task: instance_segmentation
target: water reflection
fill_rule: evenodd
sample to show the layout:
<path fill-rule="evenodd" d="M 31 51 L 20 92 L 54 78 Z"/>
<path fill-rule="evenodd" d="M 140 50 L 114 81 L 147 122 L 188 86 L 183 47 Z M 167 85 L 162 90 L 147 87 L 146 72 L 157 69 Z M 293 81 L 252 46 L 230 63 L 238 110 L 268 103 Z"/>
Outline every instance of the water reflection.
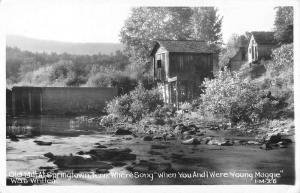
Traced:
<path fill-rule="evenodd" d="M 83 121 L 76 117 L 39 116 L 25 116 L 21 117 L 7 118 L 7 134 L 10 135 L 10 134 L 19 135 L 30 137 L 45 135 L 62 136 L 71 136 L 69 137 L 75 136 L 91 134 L 100 130 L 101 128 L 97 122 L 91 122 Z"/>

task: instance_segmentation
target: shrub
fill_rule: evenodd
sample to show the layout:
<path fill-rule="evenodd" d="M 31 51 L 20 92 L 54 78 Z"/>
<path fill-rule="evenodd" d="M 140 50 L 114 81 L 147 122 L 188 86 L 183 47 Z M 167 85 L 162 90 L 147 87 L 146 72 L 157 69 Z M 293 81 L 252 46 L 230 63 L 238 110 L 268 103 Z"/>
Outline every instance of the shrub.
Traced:
<path fill-rule="evenodd" d="M 287 85 L 285 86 L 293 85 L 293 67 L 294 63 L 293 54 L 293 44 L 286 44 L 272 51 L 272 62 L 267 63 L 265 66 L 270 76 L 274 78 L 273 83 L 282 86 Z"/>
<path fill-rule="evenodd" d="M 156 110 L 159 106 L 163 105 L 163 102 L 159 93 L 156 89 L 148 90 L 141 86 L 143 85 L 138 85 L 135 89 L 128 94 L 123 95 L 114 99 L 107 104 L 107 112 L 110 114 L 114 114 L 121 118 L 130 118 L 134 121 L 138 121 L 142 119 L 144 116 L 148 115 Z"/>
<path fill-rule="evenodd" d="M 103 116 L 100 122 L 100 125 L 108 127 L 113 126 L 113 124 L 117 122 L 118 118 L 114 115 L 112 114 L 108 114 L 110 115 Z"/>
<path fill-rule="evenodd" d="M 180 107 L 180 109 L 184 111 L 185 112 L 190 112 L 193 108 L 193 107 L 190 103 L 186 102 L 184 102 Z"/>
<path fill-rule="evenodd" d="M 255 84 L 250 82 L 246 79 L 242 79 L 237 73 L 232 74 L 226 69 L 220 72 L 215 79 L 210 80 L 206 79 L 204 82 L 204 86 L 206 87 L 205 93 L 200 96 L 200 101 L 202 101 L 199 107 L 200 112 L 204 114 L 210 114 L 228 119 L 234 124 L 240 122 L 251 123 L 264 118 L 270 118 L 266 116 L 269 111 L 265 112 L 267 108 L 268 109 L 276 108 L 274 107 L 277 105 L 270 102 L 269 98 L 264 97 L 260 91 L 259 87 Z"/>
<path fill-rule="evenodd" d="M 132 102 L 132 99 L 130 95 L 128 94 L 126 94 L 119 97 L 117 97 L 109 102 L 108 103 L 106 107 L 106 111 L 110 114 L 117 115 L 115 116 L 122 117 L 126 117 L 131 116 L 130 111 L 131 106 Z"/>

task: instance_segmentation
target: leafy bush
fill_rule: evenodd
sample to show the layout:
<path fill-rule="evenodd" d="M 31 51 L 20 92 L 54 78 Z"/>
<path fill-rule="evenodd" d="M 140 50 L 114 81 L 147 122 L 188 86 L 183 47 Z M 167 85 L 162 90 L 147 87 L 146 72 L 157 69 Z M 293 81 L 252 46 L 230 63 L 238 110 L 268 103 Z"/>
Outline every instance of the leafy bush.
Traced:
<path fill-rule="evenodd" d="M 164 105 L 163 104 L 163 102 L 159 93 L 156 89 L 148 90 L 145 89 L 142 85 L 138 85 L 135 89 L 128 94 L 123 95 L 119 97 L 117 97 L 108 103 L 106 108 L 108 113 L 116 115 L 121 118 L 130 118 L 134 121 L 138 121 L 142 119 L 144 116 L 148 115 L 156 110 L 158 106 Z"/>
<path fill-rule="evenodd" d="M 184 111 L 185 112 L 190 112 L 193 108 L 192 104 L 191 104 L 187 102 L 183 102 L 185 103 L 181 104 L 180 109 Z"/>
<path fill-rule="evenodd" d="M 128 94 L 124 94 L 126 95 L 122 95 L 118 97 L 117 97 L 109 102 L 108 103 L 106 107 L 106 111 L 110 114 L 117 115 L 115 116 L 122 117 L 130 117 L 132 116 L 130 112 L 132 101 L 132 99 L 130 95 Z"/>
<path fill-rule="evenodd" d="M 265 66 L 268 72 L 270 77 L 273 77 L 273 84 L 277 85 L 281 87 L 284 86 L 288 87 L 292 85 L 293 85 L 293 67 L 294 63 L 293 54 L 293 44 L 286 44 L 274 50 L 273 49 L 272 58 L 272 62 L 267 63 Z"/>
<path fill-rule="evenodd" d="M 237 73 L 231 74 L 226 68 L 224 71 L 220 71 L 216 78 L 211 80 L 207 79 L 204 81 L 204 85 L 206 88 L 205 93 L 200 96 L 201 103 L 199 109 L 201 113 L 206 114 L 210 114 L 228 119 L 233 123 L 243 122 L 250 123 L 260 120 L 264 118 L 270 118 L 268 112 L 276 108 L 276 104 L 271 101 L 261 93 L 259 87 L 255 84 L 250 82 L 246 79 L 241 79 Z"/>
<path fill-rule="evenodd" d="M 103 116 L 100 122 L 100 125 L 108 127 L 112 126 L 118 119 L 115 115 L 111 114 L 108 115 L 104 116 Z"/>

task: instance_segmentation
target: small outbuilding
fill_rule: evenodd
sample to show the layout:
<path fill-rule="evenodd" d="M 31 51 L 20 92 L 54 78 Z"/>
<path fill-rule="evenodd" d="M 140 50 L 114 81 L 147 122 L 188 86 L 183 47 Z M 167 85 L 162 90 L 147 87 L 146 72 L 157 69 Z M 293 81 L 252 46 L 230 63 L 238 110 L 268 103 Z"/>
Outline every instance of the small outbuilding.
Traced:
<path fill-rule="evenodd" d="M 200 41 L 188 40 L 184 41 L 174 40 L 157 40 L 151 52 L 154 73 L 153 75 L 158 87 L 162 94 L 165 103 L 174 104 L 178 105 L 183 102 L 190 101 L 199 96 L 201 92 L 201 84 L 205 78 L 213 78 L 214 72 L 218 71 L 218 54 L 204 41 Z"/>
<path fill-rule="evenodd" d="M 274 36 L 274 32 L 265 32 L 259 31 L 261 32 L 251 32 L 252 35 L 249 43 L 248 50 L 248 62 L 251 63 L 255 63 L 260 61 L 261 60 L 267 60 L 271 59 L 272 50 L 278 47 L 278 43 L 275 38 Z"/>

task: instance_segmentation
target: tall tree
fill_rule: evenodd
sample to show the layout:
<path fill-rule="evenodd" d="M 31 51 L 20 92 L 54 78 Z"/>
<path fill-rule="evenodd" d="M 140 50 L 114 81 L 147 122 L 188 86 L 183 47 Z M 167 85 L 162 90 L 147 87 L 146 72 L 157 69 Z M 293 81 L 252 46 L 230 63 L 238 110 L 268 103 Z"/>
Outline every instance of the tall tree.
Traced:
<path fill-rule="evenodd" d="M 240 35 L 236 34 L 232 34 L 227 43 L 225 47 L 223 48 L 222 49 L 219 56 L 219 67 L 224 67 L 228 65 L 230 61 L 231 58 L 235 56 L 238 51 L 239 51 L 241 47 L 243 47 L 247 46 L 249 42 L 251 37 L 249 32 L 245 32 L 247 33 Z"/>
<path fill-rule="evenodd" d="M 276 11 L 275 24 L 274 22 L 275 28 L 275 37 L 279 42 L 284 43 L 289 43 L 293 42 L 293 7 L 286 6 L 284 7 L 276 7 Z"/>
<path fill-rule="evenodd" d="M 131 16 L 125 21 L 125 25 L 121 30 L 120 37 L 121 35 L 121 42 L 125 44 L 125 49 L 131 57 L 136 57 L 145 61 L 147 60 L 150 51 L 152 47 L 152 40 L 159 39 L 184 40 L 189 38 L 190 34 L 190 18 L 192 14 L 191 8 L 181 7 L 139 7 L 134 9 L 133 7 Z"/>
<path fill-rule="evenodd" d="M 193 8 L 192 25 L 193 29 L 192 36 L 191 34 L 192 39 L 208 41 L 207 42 L 217 47 L 218 49 L 222 44 L 222 33 L 221 29 L 222 25 L 222 21 L 223 17 L 219 17 L 217 8 L 213 7 L 196 7 L 198 8 Z"/>

